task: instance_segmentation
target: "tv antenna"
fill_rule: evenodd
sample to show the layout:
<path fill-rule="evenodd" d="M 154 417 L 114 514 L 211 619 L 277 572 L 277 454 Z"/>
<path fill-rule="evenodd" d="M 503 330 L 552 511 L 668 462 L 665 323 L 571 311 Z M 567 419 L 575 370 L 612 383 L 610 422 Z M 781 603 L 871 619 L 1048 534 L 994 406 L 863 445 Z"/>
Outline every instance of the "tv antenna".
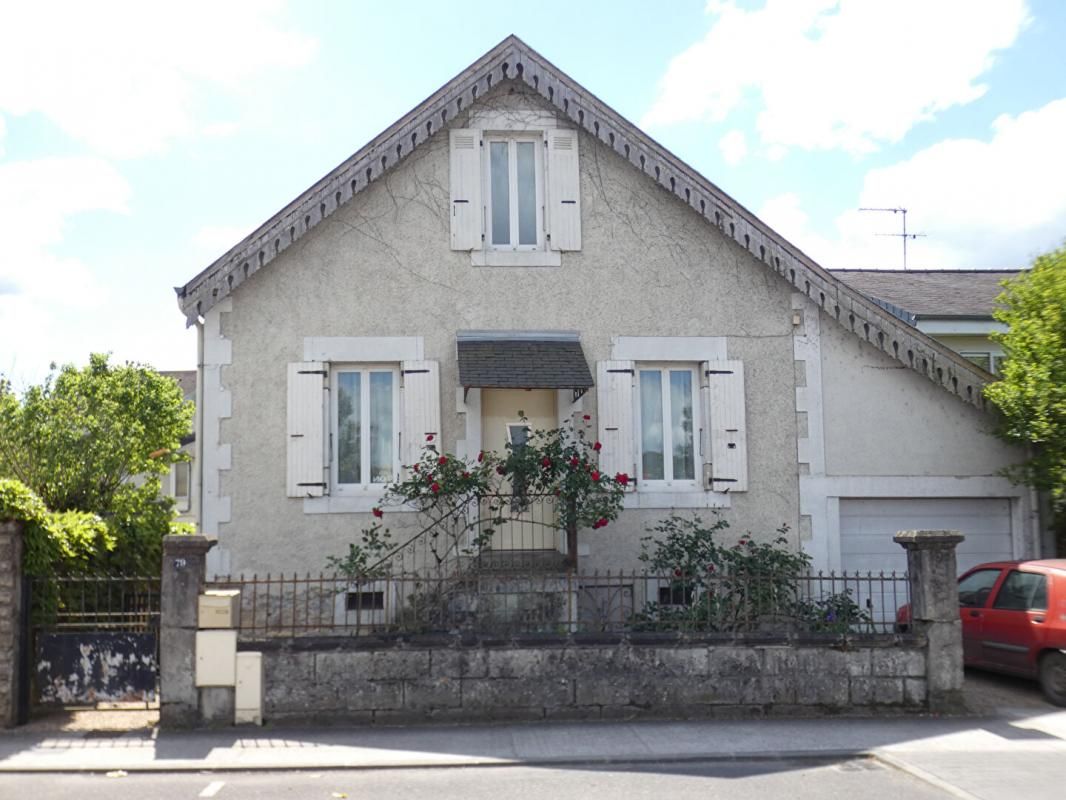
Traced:
<path fill-rule="evenodd" d="M 907 243 L 908 239 L 914 239 L 927 236 L 923 233 L 908 233 L 906 223 L 907 209 L 902 207 L 892 208 L 868 207 L 863 207 L 858 209 L 859 211 L 876 212 L 890 212 L 894 214 L 900 214 L 902 221 L 902 233 L 879 233 L 874 235 L 899 237 L 902 239 L 903 255 L 903 269 L 907 271 Z"/>

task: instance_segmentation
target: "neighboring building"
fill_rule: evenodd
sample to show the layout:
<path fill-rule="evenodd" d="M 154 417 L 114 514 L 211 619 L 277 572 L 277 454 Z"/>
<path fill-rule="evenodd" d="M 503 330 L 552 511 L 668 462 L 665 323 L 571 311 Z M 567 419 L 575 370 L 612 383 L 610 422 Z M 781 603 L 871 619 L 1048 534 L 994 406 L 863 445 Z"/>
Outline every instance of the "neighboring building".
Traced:
<path fill-rule="evenodd" d="M 174 499 L 179 522 L 196 523 L 193 502 L 193 476 L 195 469 L 196 445 L 194 432 L 181 440 L 181 451 L 189 456 L 190 460 L 173 464 L 168 476 L 162 478 L 162 491 Z M 182 391 L 184 400 L 195 403 L 197 373 L 194 369 L 182 371 L 160 371 L 161 375 L 172 378 L 177 381 Z"/>
<path fill-rule="evenodd" d="M 989 339 L 989 333 L 1006 331 L 1006 326 L 992 318 L 997 296 L 1003 291 L 1002 282 L 1016 277 L 1020 270 L 907 270 L 837 269 L 832 273 L 894 314 L 933 338 L 943 343 L 986 371 L 998 374 L 1003 348 Z"/>
<path fill-rule="evenodd" d="M 579 564 L 582 570 L 639 568 L 640 541 L 649 524 L 673 512 L 722 511 L 736 534 L 768 539 L 785 523 L 793 547 L 807 549 L 819 569 L 901 569 L 905 559 L 890 537 L 901 528 L 956 528 L 966 532 L 959 564 L 1040 554 L 1039 527 L 1030 492 L 1000 476 L 1001 468 L 1024 459 L 1024 452 L 993 437 L 981 394 L 989 375 L 829 273 L 517 38 L 507 38 L 176 291 L 188 324 L 197 326 L 202 357 L 197 432 L 202 532 L 219 538 L 208 565 L 218 573 L 320 570 L 368 525 L 384 485 L 415 459 L 428 433 L 446 451 L 470 458 L 513 437 L 521 410 L 539 428 L 591 416 L 590 427 L 602 442 L 601 469 L 638 476 L 619 520 L 604 529 L 580 531 Z M 390 509 L 387 520 L 395 532 L 411 524 L 412 515 Z M 549 551 L 563 545 L 548 537 L 538 545 Z"/>

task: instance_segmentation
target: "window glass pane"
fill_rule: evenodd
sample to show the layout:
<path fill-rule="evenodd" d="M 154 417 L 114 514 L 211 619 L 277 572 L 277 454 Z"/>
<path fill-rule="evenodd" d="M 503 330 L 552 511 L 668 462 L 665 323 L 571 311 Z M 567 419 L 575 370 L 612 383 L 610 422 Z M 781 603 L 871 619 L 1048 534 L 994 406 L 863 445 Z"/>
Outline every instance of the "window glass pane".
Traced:
<path fill-rule="evenodd" d="M 641 370 L 640 375 L 640 398 L 641 420 L 642 480 L 664 480 L 664 447 L 661 372 L 652 370 L 647 371 Z"/>
<path fill-rule="evenodd" d="M 371 483 L 387 483 L 393 479 L 393 372 L 370 372 L 370 439 Z"/>
<path fill-rule="evenodd" d="M 528 441 L 530 429 L 527 425 L 514 425 L 508 425 L 508 437 L 513 452 L 518 452 L 524 448 Z"/>
<path fill-rule="evenodd" d="M 960 354 L 965 358 L 981 368 L 991 372 L 992 370 L 992 359 L 990 353 L 984 353 L 964 352 Z"/>
<path fill-rule="evenodd" d="M 692 374 L 689 370 L 670 371 L 671 438 L 673 454 L 673 480 L 694 480 L 694 452 L 692 390 Z"/>
<path fill-rule="evenodd" d="M 987 600 L 992 588 L 1000 573 L 1000 569 L 985 569 L 971 574 L 959 582 L 959 603 L 963 606 L 983 606 Z"/>
<path fill-rule="evenodd" d="M 1046 579 L 1045 575 L 1016 571 L 1012 571 L 1003 583 L 993 604 L 993 608 L 1009 610 L 1047 610 L 1047 594 Z"/>
<path fill-rule="evenodd" d="M 492 245 L 507 245 L 511 242 L 510 228 L 508 142 L 490 142 L 490 181 Z"/>
<path fill-rule="evenodd" d="M 361 471 L 361 374 L 357 372 L 340 372 L 338 376 L 338 437 L 337 446 L 338 468 L 338 482 L 342 484 L 360 483 Z"/>
<path fill-rule="evenodd" d="M 535 151 L 534 142 L 518 142 L 516 155 L 517 177 L 518 227 L 520 245 L 537 245 L 536 216 Z"/>
<path fill-rule="evenodd" d="M 176 498 L 187 498 L 189 494 L 190 462 L 180 462 L 173 465 L 174 473 L 174 494 Z"/>

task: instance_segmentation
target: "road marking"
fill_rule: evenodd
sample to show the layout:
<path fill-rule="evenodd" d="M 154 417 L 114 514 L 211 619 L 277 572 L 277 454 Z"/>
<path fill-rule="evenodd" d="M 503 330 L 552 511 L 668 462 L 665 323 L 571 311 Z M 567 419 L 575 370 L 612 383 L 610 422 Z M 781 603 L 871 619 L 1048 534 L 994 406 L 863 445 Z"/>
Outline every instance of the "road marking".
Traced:
<path fill-rule="evenodd" d="M 213 798 L 221 789 L 225 785 L 225 781 L 214 781 L 209 784 L 200 792 L 199 797 L 204 798 Z"/>

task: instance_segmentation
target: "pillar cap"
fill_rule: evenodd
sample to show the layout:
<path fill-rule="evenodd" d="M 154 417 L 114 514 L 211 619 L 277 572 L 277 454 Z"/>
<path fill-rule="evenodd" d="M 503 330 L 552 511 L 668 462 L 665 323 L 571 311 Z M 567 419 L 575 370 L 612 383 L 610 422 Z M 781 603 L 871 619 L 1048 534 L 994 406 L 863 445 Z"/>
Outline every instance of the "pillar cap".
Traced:
<path fill-rule="evenodd" d="M 217 538 L 197 534 L 193 535 L 181 534 L 169 534 L 163 537 L 163 550 L 166 555 L 192 555 L 205 553 L 217 544 Z"/>
<path fill-rule="evenodd" d="M 943 547 L 949 545 L 956 545 L 965 540 L 965 536 L 959 531 L 955 530 L 904 530 L 897 533 L 893 538 L 896 543 L 908 549 L 922 549 Z"/>

